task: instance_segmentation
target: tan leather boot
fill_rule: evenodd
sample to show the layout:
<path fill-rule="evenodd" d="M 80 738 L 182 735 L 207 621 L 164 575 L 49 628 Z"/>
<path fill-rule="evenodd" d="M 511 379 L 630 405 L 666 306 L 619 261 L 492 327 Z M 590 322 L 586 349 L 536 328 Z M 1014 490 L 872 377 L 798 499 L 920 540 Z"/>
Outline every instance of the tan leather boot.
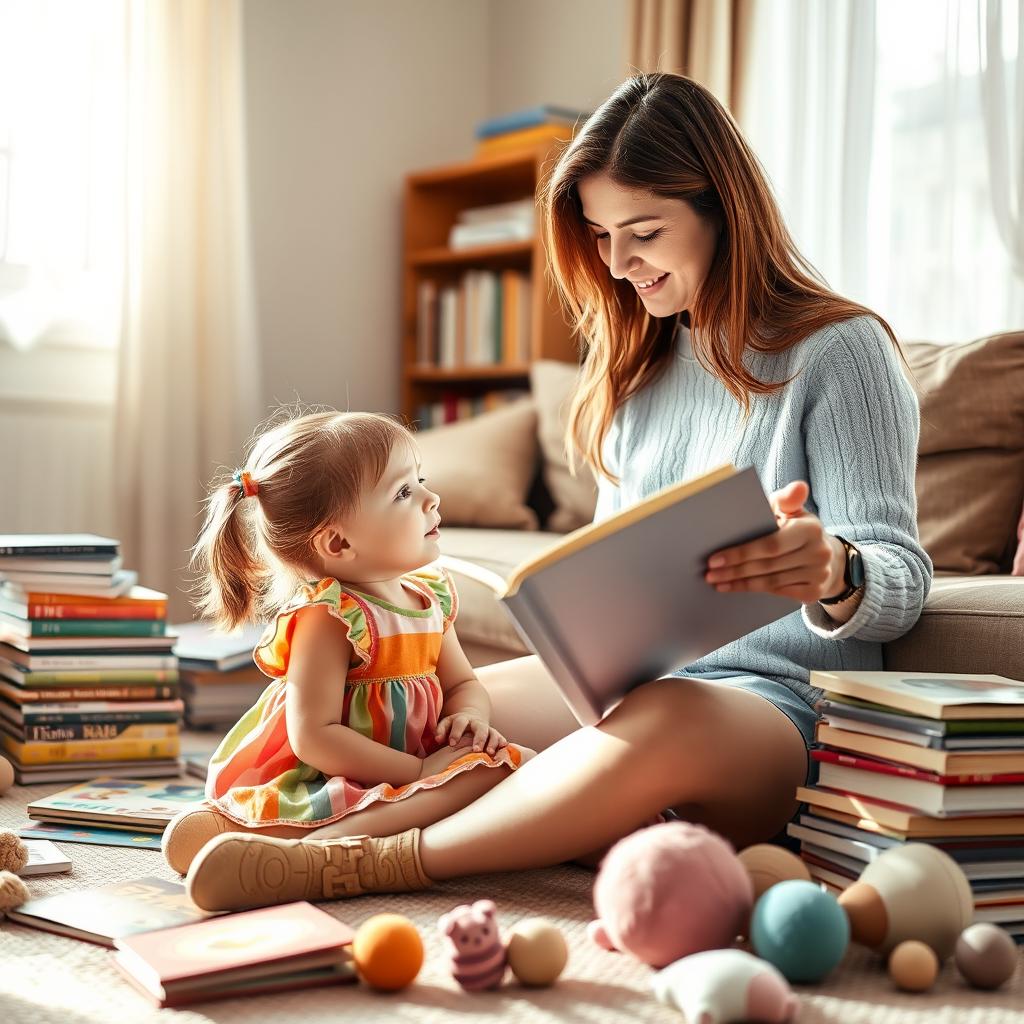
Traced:
<path fill-rule="evenodd" d="M 170 821 L 162 836 L 161 847 L 165 859 L 171 868 L 183 876 L 187 872 L 192 861 L 201 849 L 214 837 L 225 832 L 239 830 L 243 828 L 211 808 L 197 808 L 181 812 Z"/>
<path fill-rule="evenodd" d="M 287 840 L 252 834 L 223 834 L 209 841 L 191 863 L 185 882 L 187 895 L 199 908 L 211 911 L 238 910 L 302 900 L 340 899 L 374 892 L 402 892 L 427 888 L 433 884 L 423 871 L 419 856 L 419 828 L 415 828 L 397 835 L 386 837 L 355 836 L 326 840 L 300 839 Z"/>

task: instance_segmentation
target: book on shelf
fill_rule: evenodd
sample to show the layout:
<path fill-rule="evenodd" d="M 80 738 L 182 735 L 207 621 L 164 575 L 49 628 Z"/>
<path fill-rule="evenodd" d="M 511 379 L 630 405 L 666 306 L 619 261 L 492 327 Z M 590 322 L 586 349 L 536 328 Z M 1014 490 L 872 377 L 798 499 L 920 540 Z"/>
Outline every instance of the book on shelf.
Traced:
<path fill-rule="evenodd" d="M 120 555 L 108 556 L 97 556 L 84 554 L 56 557 L 14 556 L 0 558 L 0 578 L 12 579 L 12 573 L 18 573 L 20 578 L 25 574 L 37 573 L 44 580 L 59 574 L 64 574 L 98 578 L 111 582 L 116 572 L 122 568 L 123 560 Z M 82 582 L 87 584 L 91 581 L 87 579 Z"/>
<path fill-rule="evenodd" d="M 517 200 L 461 209 L 456 215 L 457 223 L 472 224 L 483 224 L 504 223 L 512 221 L 533 225 L 536 221 L 536 199 L 532 194 Z"/>
<path fill-rule="evenodd" d="M 113 556 L 119 554 L 119 542 L 115 539 L 89 534 L 69 534 L 0 534 L 0 556 L 24 557 L 78 555 Z"/>
<path fill-rule="evenodd" d="M 78 889 L 30 900 L 18 907 L 8 911 L 8 917 L 17 923 L 113 948 L 117 939 L 150 931 L 166 929 L 209 918 L 187 898 L 183 885 L 154 877 L 145 877 L 133 881 L 113 883 L 93 889 Z"/>
<path fill-rule="evenodd" d="M 80 594 L 63 594 L 32 591 L 23 592 L 22 598 L 9 597 L 0 587 L 0 610 L 23 619 L 166 619 L 167 595 L 161 592 L 140 586 L 134 586 L 125 594 L 119 597 L 103 598 Z"/>
<path fill-rule="evenodd" d="M 8 719 L 3 727 L 19 741 L 30 744 L 37 743 L 59 743 L 83 741 L 113 741 L 161 739 L 178 737 L 180 716 L 176 715 L 156 722 L 119 722 L 112 718 L 105 718 L 86 722 L 38 723 L 30 721 L 19 726 Z"/>
<path fill-rule="evenodd" d="M 75 655 L 91 651 L 102 651 L 106 656 L 122 652 L 171 653 L 178 637 L 172 631 L 166 630 L 158 635 L 102 637 L 90 636 L 40 636 L 26 637 L 12 630 L 10 626 L 0 620 L 0 656 L 8 657 L 7 646 L 28 655 L 47 652 Z"/>
<path fill-rule="evenodd" d="M 822 747 L 811 752 L 812 758 L 820 763 L 843 765 L 871 773 L 916 779 L 950 787 L 972 787 L 990 785 L 998 787 L 1002 792 L 1007 785 L 1024 783 L 1024 772 L 1017 771 L 1001 772 L 979 772 L 940 773 L 918 767 L 869 756 L 865 756 L 827 747 Z"/>
<path fill-rule="evenodd" d="M 92 779 L 99 775 L 110 778 L 121 777 L 136 779 L 162 779 L 179 777 L 182 770 L 181 762 L 176 758 L 153 760 L 109 762 L 86 762 L 24 766 L 12 761 L 16 781 L 21 785 L 51 784 L 81 782 Z"/>
<path fill-rule="evenodd" d="M 941 720 L 974 719 L 1024 719 L 1024 683 L 999 675 L 988 674 L 880 672 L 868 671 L 811 671 L 810 683 L 824 690 L 828 699 L 835 695 L 846 696 L 877 703 L 918 716 Z"/>
<path fill-rule="evenodd" d="M 584 725 L 595 722 L 633 687 L 683 667 L 714 650 L 799 609 L 798 602 L 767 593 L 717 591 L 704 580 L 708 558 L 712 553 L 776 531 L 776 520 L 755 470 L 726 465 L 688 482 L 673 485 L 616 514 L 566 535 L 503 578 L 473 563 L 442 556 L 442 565 L 491 587 L 504 604 L 522 638 L 548 668 L 573 712 Z"/>
<path fill-rule="evenodd" d="M 569 125 L 574 125 L 588 117 L 587 113 L 571 108 L 554 104 L 544 104 L 521 109 L 486 119 L 476 126 L 476 138 L 486 139 L 527 128 L 554 123 Z"/>
<path fill-rule="evenodd" d="M 517 241 L 529 241 L 535 236 L 535 225 L 518 220 L 509 220 L 503 222 L 455 223 L 450 230 L 448 238 L 448 246 L 453 250 L 459 251 L 468 249 Z"/>
<path fill-rule="evenodd" d="M 975 751 L 954 751 L 925 747 L 869 734 L 841 729 L 819 720 L 817 727 L 817 741 L 835 750 L 851 752 L 944 775 L 983 774 L 1014 772 L 1024 772 L 1024 751 L 1005 751 L 1000 749 Z"/>
<path fill-rule="evenodd" d="M 16 873 L 21 876 L 29 876 L 59 873 L 65 873 L 72 870 L 72 862 L 52 841 L 45 839 L 25 840 L 25 845 L 28 856 L 28 862 Z"/>
<path fill-rule="evenodd" d="M 298 902 L 218 917 L 153 933 L 141 933 L 116 939 L 113 961 L 120 971 L 162 1008 L 211 999 L 356 981 L 356 975 L 350 948 L 355 933 L 349 926 L 308 903 Z"/>
<path fill-rule="evenodd" d="M 521 150 L 544 148 L 548 149 L 558 142 L 566 142 L 572 139 L 574 132 L 574 125 L 564 122 L 554 122 L 517 129 L 477 141 L 476 156 L 484 158 Z"/>
<path fill-rule="evenodd" d="M 127 595 L 138 583 L 138 574 L 133 570 L 120 569 L 108 581 L 105 577 L 85 578 L 80 574 L 53 573 L 47 574 L 12 572 L 4 574 L 5 578 L 0 585 L 0 592 L 6 598 L 16 601 L 27 601 L 30 596 L 36 601 L 44 594 L 98 598 L 113 598 Z"/>
<path fill-rule="evenodd" d="M 178 728 L 174 727 L 173 732 L 160 738 L 125 738 L 52 742 L 44 741 L 32 742 L 16 739 L 6 723 L 0 722 L 0 748 L 23 767 L 46 764 L 86 763 L 96 761 L 130 761 L 176 758 L 180 751 L 180 736 Z"/>
<path fill-rule="evenodd" d="M 12 634 L 23 639 L 54 636 L 99 638 L 160 637 L 166 632 L 166 622 L 162 619 L 71 619 L 59 618 L 25 619 L 0 610 L 0 635 Z"/>
<path fill-rule="evenodd" d="M 162 831 L 174 815 L 199 803 L 204 799 L 204 788 L 178 780 L 166 782 L 107 777 L 98 777 L 29 803 L 26 809 L 28 817 L 34 820 L 110 827 L 139 828 Z"/>

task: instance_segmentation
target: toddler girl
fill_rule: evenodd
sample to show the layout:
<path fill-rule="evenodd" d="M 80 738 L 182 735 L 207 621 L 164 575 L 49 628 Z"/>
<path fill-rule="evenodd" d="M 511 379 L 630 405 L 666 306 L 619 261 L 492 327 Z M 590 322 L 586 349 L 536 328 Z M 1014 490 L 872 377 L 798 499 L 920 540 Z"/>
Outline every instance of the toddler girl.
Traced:
<path fill-rule="evenodd" d="M 396 835 L 443 818 L 482 795 L 534 752 L 510 745 L 489 723 L 490 703 L 459 644 L 453 625 L 459 603 L 450 575 L 431 564 L 439 555 L 439 497 L 425 486 L 412 434 L 392 419 L 379 415 L 328 411 L 293 418 L 258 437 L 242 469 L 213 490 L 192 562 L 201 570 L 200 610 L 223 627 L 272 619 L 253 655 L 258 666 L 273 680 L 256 703 L 228 733 L 212 757 L 206 789 L 207 807 L 181 813 L 165 830 L 162 849 L 170 866 L 184 875 L 210 840 L 224 832 L 238 833 L 245 868 L 256 883 L 261 873 L 258 846 L 244 843 L 258 834 L 294 839 L 326 824 L 344 822 L 339 834 L 360 836 L 350 845 L 352 874 L 339 873 L 338 885 L 347 892 L 359 891 L 360 880 L 396 872 L 414 885 L 422 873 L 415 855 Z M 368 836 L 396 837 L 368 844 Z"/>

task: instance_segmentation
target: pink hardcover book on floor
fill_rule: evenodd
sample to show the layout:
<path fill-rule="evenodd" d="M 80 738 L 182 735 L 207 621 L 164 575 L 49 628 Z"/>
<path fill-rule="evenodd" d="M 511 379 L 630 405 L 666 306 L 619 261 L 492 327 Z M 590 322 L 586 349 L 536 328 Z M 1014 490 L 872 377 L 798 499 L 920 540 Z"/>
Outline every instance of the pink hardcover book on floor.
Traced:
<path fill-rule="evenodd" d="M 349 981 L 355 978 L 349 947 L 355 934 L 349 926 L 304 901 L 210 919 L 193 924 L 115 940 L 114 963 L 128 978 L 162 1007 L 215 998 Z"/>

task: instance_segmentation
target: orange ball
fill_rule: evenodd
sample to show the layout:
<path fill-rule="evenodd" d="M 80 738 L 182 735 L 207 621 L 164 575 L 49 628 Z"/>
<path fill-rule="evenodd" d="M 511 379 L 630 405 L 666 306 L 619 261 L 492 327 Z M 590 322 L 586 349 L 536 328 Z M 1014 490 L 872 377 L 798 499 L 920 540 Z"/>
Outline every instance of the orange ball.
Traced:
<path fill-rule="evenodd" d="M 352 946 L 354 960 L 361 977 L 371 986 L 379 990 L 392 991 L 406 987 L 417 977 L 424 960 L 424 950 L 421 938 L 414 924 L 407 918 L 398 914 L 380 914 L 369 918 L 357 929 Z"/>

